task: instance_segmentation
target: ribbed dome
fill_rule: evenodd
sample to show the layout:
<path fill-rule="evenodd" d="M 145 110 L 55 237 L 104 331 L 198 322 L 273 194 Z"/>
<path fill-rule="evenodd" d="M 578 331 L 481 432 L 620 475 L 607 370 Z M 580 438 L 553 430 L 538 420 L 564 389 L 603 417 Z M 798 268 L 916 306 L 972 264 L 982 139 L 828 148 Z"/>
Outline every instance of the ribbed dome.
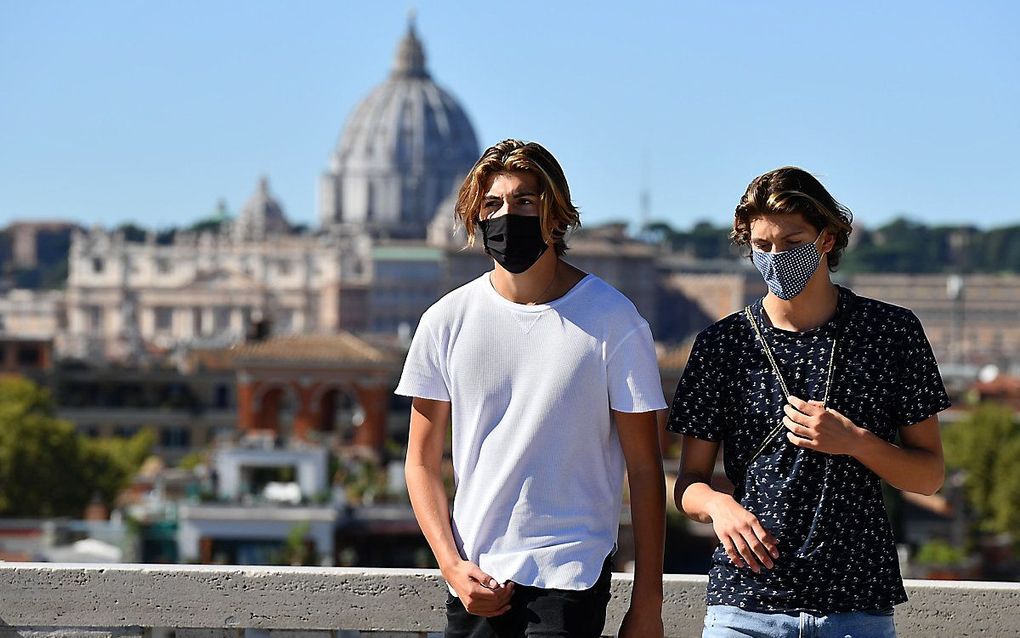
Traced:
<path fill-rule="evenodd" d="M 423 237 L 437 206 L 477 160 L 479 151 L 474 130 L 465 112 L 454 98 L 432 81 L 425 64 L 425 54 L 412 22 L 399 45 L 390 77 L 373 91 L 358 105 L 346 124 L 321 186 L 320 212 L 324 226 L 339 222 L 360 224 L 395 235 Z"/>
<path fill-rule="evenodd" d="M 259 241 L 263 239 L 269 234 L 277 234 L 288 233 L 291 229 L 280 205 L 269 193 L 268 178 L 262 177 L 259 181 L 257 190 L 244 205 L 240 214 L 234 224 L 232 231 L 236 240 Z"/>

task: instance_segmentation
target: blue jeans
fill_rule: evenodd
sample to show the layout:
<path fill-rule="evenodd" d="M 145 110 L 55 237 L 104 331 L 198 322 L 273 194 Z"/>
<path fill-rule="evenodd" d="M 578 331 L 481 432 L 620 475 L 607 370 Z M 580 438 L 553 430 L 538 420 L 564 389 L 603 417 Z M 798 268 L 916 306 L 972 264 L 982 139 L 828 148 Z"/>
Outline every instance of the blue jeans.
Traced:
<path fill-rule="evenodd" d="M 712 605 L 708 607 L 702 638 L 895 638 L 895 628 L 892 610 L 836 613 L 819 615 L 804 612 L 778 613 L 754 612 L 731 606 Z"/>

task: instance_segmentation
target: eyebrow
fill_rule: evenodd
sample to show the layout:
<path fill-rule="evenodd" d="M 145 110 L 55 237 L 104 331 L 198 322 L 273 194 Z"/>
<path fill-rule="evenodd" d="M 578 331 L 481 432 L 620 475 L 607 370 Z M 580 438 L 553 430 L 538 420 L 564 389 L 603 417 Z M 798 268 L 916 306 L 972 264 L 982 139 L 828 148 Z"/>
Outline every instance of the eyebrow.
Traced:
<path fill-rule="evenodd" d="M 526 197 L 535 197 L 538 195 L 536 193 L 529 191 L 519 191 L 511 193 L 511 196 L 515 198 Z M 495 195 L 488 194 L 483 197 L 484 201 L 495 200 L 500 200 L 501 198 Z"/>
<path fill-rule="evenodd" d="M 780 237 L 781 240 L 785 240 L 790 238 L 807 232 L 806 230 L 799 230 L 787 234 L 784 236 Z M 762 237 L 752 238 L 751 241 L 755 241 L 768 242 L 769 240 Z"/>

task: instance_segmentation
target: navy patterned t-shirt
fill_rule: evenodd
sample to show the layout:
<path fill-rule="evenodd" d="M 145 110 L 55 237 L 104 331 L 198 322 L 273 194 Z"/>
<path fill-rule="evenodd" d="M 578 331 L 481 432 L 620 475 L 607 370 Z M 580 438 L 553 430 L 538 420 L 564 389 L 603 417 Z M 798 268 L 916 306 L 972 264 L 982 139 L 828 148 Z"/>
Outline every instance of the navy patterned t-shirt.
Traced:
<path fill-rule="evenodd" d="M 709 605 L 732 605 L 755 611 L 810 611 L 826 613 L 885 609 L 906 600 L 891 528 L 885 510 L 879 477 L 851 456 L 825 454 L 792 445 L 784 427 L 749 465 L 748 459 L 783 416 L 784 396 L 771 366 L 743 311 L 722 319 L 698 335 L 675 395 L 667 426 L 673 432 L 722 443 L 725 474 L 736 487 L 734 497 L 777 538 L 780 555 L 773 568 L 757 572 L 734 566 L 720 544 L 713 556 L 707 598 Z M 773 352 L 790 392 L 804 400 L 823 399 L 833 337 L 839 333 L 828 405 L 885 440 L 894 442 L 900 429 L 920 422 L 950 406 L 932 350 L 915 315 L 907 309 L 859 296 L 840 287 L 836 316 L 825 325 L 799 333 L 774 328 L 763 314 L 761 300 L 752 305 L 752 313 Z"/>

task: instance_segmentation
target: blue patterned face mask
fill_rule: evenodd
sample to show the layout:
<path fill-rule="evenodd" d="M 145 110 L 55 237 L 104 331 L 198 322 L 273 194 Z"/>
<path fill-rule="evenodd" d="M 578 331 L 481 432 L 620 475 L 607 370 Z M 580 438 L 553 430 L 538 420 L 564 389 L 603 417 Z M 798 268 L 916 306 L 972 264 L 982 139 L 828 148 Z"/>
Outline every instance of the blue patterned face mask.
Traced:
<path fill-rule="evenodd" d="M 780 299 L 790 300 L 802 292 L 817 268 L 820 261 L 821 254 L 816 245 L 821 232 L 813 242 L 785 251 L 774 253 L 767 253 L 752 248 L 752 261 L 762 275 L 770 291 Z"/>

